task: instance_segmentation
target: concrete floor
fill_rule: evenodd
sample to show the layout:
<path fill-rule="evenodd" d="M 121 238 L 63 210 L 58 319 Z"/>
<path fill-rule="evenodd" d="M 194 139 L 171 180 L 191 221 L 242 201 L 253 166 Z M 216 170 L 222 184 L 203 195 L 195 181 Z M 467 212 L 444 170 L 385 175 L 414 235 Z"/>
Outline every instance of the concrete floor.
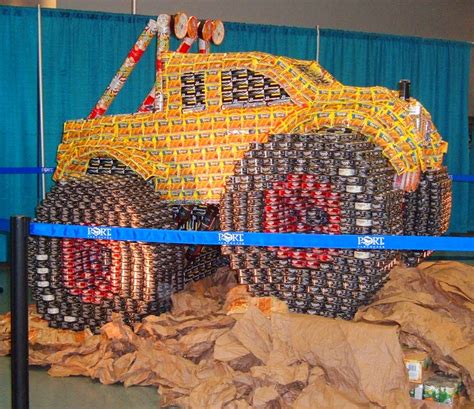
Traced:
<path fill-rule="evenodd" d="M 61 378 L 53 378 L 48 375 L 46 369 L 33 367 L 30 371 L 30 407 L 36 409 L 103 409 L 107 408 L 122 409 L 155 409 L 159 407 L 159 398 L 156 387 L 136 387 L 126 388 L 121 385 L 103 385 L 88 378 L 81 377 Z M 0 357 L 0 409 L 9 409 L 11 404 L 10 387 L 10 357 Z M 6 265 L 0 264 L 0 286 L 5 290 L 0 295 L 0 314 L 10 310 L 9 284 L 9 275 Z M 436 252 L 429 260 L 449 260 L 463 262 L 474 266 L 474 253 L 470 252 L 457 253 L 451 252 Z"/>
<path fill-rule="evenodd" d="M 157 389 L 153 387 L 134 387 L 126 388 L 121 385 L 103 385 L 88 378 L 82 377 L 60 378 L 53 378 L 48 375 L 46 370 L 41 368 L 34 368 L 29 370 L 30 398 L 30 408 L 35 409 L 106 409 L 110 408 L 119 409 L 157 409 L 159 400 Z M 10 382 L 10 357 L 0 357 L 0 409 L 10 409 L 11 405 Z"/>

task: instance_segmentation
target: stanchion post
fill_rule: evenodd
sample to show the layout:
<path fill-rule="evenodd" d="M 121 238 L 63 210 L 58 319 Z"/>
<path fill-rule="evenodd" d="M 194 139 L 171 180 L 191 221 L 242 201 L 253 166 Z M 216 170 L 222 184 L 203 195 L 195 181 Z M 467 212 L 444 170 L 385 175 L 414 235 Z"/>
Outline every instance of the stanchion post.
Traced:
<path fill-rule="evenodd" d="M 30 218 L 23 216 L 18 216 L 10 218 L 11 228 L 11 343 L 11 385 L 12 409 L 29 409 L 29 386 L 28 363 L 28 293 L 27 270 L 27 241 L 29 233 Z"/>

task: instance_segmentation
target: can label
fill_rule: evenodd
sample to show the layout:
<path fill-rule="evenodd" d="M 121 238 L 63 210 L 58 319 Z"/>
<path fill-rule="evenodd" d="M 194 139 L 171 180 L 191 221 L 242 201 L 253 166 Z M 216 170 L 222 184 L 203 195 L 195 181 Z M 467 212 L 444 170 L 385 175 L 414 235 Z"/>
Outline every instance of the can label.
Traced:
<path fill-rule="evenodd" d="M 349 193 L 361 193 L 363 191 L 363 187 L 359 185 L 347 185 L 346 187 L 346 191 Z"/>
<path fill-rule="evenodd" d="M 341 176 L 353 176 L 356 174 L 356 170 L 352 168 L 339 168 L 338 174 Z"/>
<path fill-rule="evenodd" d="M 42 295 L 42 297 L 41 297 L 43 301 L 48 302 L 53 301 L 55 300 L 55 296 L 52 294 L 45 294 L 47 295 Z"/>
<path fill-rule="evenodd" d="M 372 203 L 356 202 L 355 205 L 354 204 L 356 210 L 359 210 L 364 211 L 371 210 L 372 205 L 370 204 Z"/>
<path fill-rule="evenodd" d="M 369 252 L 354 251 L 354 257 L 358 259 L 369 259 L 371 257 L 371 253 Z"/>
<path fill-rule="evenodd" d="M 366 227 L 370 227 L 372 224 L 372 220 L 368 219 L 356 219 L 356 224 L 357 226 Z"/>

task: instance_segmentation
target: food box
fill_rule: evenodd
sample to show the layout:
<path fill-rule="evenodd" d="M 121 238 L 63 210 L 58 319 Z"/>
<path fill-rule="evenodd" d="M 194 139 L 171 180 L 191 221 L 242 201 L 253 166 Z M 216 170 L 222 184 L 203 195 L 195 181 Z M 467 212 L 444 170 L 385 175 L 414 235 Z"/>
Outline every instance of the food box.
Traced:
<path fill-rule="evenodd" d="M 415 349 L 404 349 L 404 362 L 408 372 L 408 376 L 409 382 L 420 384 L 423 382 L 423 374 L 429 367 L 431 363 L 431 360 L 428 354 L 424 351 L 419 350 Z"/>

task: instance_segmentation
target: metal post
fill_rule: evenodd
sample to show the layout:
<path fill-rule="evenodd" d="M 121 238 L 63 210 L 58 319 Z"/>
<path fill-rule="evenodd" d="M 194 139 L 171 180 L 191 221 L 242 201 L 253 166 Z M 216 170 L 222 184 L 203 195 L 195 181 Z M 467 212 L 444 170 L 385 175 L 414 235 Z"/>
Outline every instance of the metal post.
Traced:
<path fill-rule="evenodd" d="M 316 43 L 316 60 L 319 64 L 320 46 L 320 27 L 318 24 L 316 27 L 317 34 Z"/>
<path fill-rule="evenodd" d="M 43 91 L 43 74 L 42 51 L 42 26 L 41 5 L 38 3 L 38 10 L 37 14 L 38 24 L 38 95 L 38 126 L 39 148 L 40 152 L 39 153 L 40 164 L 41 168 L 45 168 L 45 147 L 44 124 L 44 114 Z M 39 175 L 41 190 L 39 197 L 44 201 L 46 193 L 46 176 L 44 172 Z"/>
<path fill-rule="evenodd" d="M 28 292 L 27 269 L 27 241 L 29 230 L 30 218 L 23 216 L 17 216 L 10 219 L 11 227 L 11 385 L 12 409 L 29 409 L 29 403 L 28 342 Z"/>

